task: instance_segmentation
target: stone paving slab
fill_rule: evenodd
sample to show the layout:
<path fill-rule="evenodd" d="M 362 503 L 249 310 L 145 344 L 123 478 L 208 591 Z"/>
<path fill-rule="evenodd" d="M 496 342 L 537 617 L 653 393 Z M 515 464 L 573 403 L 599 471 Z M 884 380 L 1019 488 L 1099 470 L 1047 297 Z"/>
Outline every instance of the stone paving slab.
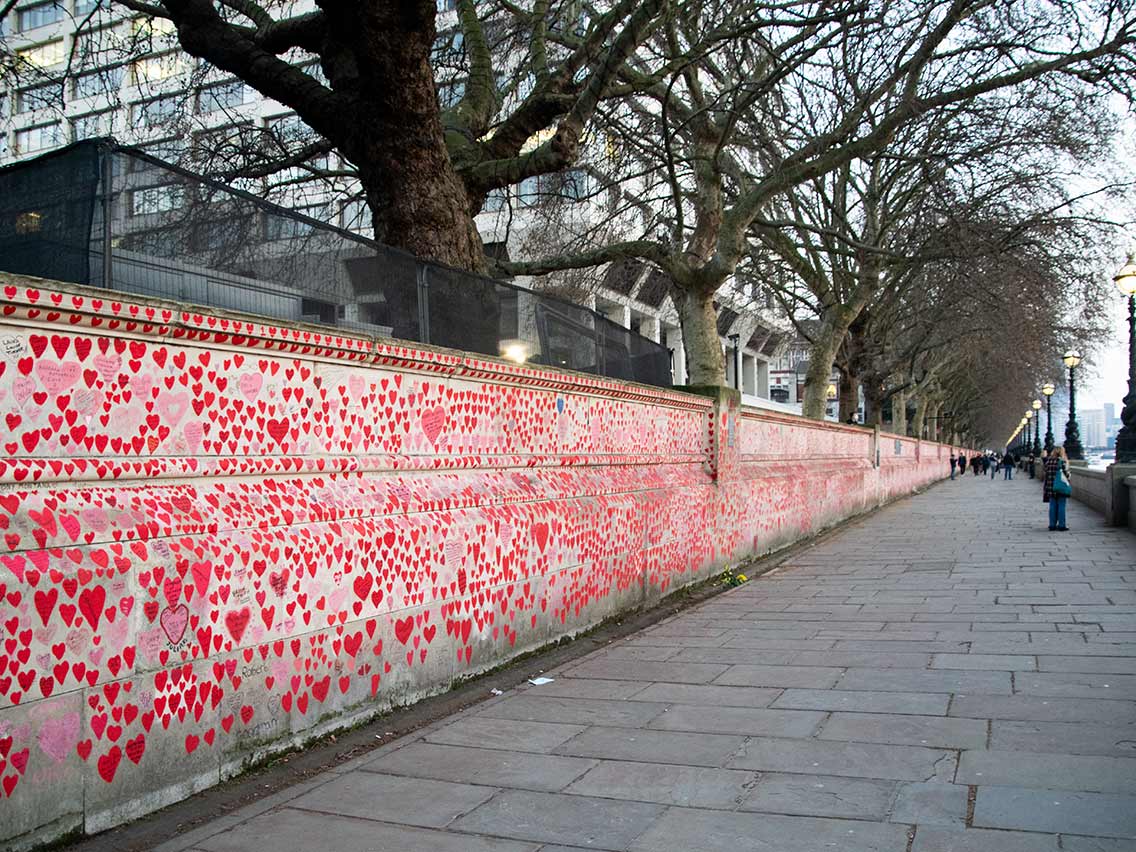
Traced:
<path fill-rule="evenodd" d="M 1020 752 L 986 751 L 969 751 L 962 754 L 956 778 L 958 784 L 999 785 L 1120 793 L 1136 791 L 1136 759 L 1064 754 L 1028 754 Z"/>
<path fill-rule="evenodd" d="M 389 774 L 456 781 L 463 783 L 553 792 L 562 790 L 598 763 L 590 759 L 533 754 L 525 752 L 433 744 L 419 741 L 376 760 L 374 766 L 365 764 L 360 768 L 365 772 L 373 768 Z"/>
<path fill-rule="evenodd" d="M 556 843 L 573 843 L 613 850 L 627 850 L 635 838 L 642 834 L 665 813 L 665 808 L 659 805 L 614 799 L 521 791 L 509 791 L 500 794 L 454 823 L 453 829 L 474 834 Z"/>
<path fill-rule="evenodd" d="M 425 852 L 748 852 L 1136 852 L 1136 535 L 1106 528 L 1082 505 L 1069 506 L 1071 533 L 1049 534 L 1036 482 L 965 478 L 901 501 L 798 552 L 769 574 L 545 674 L 554 680 L 542 686 L 524 685 L 269 798 L 223 816 L 162 847 L 165 852 L 269 849 Z"/>
<path fill-rule="evenodd" d="M 823 850 L 855 850 L 859 852 L 904 852 L 907 845 L 907 829 L 901 826 L 858 821 L 770 815 L 762 813 L 727 813 L 677 808 L 671 810 L 631 846 L 632 852 L 676 852 L 680 850 L 699 850 L 703 852 L 819 852 Z"/>
<path fill-rule="evenodd" d="M 604 760 L 568 788 L 569 793 L 597 796 L 688 807 L 732 810 L 737 808 L 756 782 L 756 774 L 752 772 L 703 767 Z"/>
<path fill-rule="evenodd" d="M 831 715 L 818 735 L 820 739 L 960 749 L 985 749 L 987 737 L 987 726 L 985 722 L 977 720 L 911 715 L 838 712 Z"/>
<path fill-rule="evenodd" d="M 361 819 L 283 808 L 248 821 L 199 843 L 195 848 L 207 852 L 245 852 L 266 847 L 275 852 L 311 852 L 315 850 L 334 850 L 338 852 L 534 852 L 540 844 L 504 840 L 499 838 L 470 836 L 439 831 L 413 828 Z"/>
<path fill-rule="evenodd" d="M 1061 791 L 1006 787 L 979 787 L 975 806 L 974 821 L 975 826 L 1042 832 L 1084 834 L 1136 839 L 1136 797 L 1102 793 Z"/>
<path fill-rule="evenodd" d="M 869 713 L 895 712 L 907 714 L 941 716 L 946 715 L 952 697 L 948 694 L 857 691 L 802 689 L 787 689 L 770 705 L 777 708 L 864 712 Z"/>

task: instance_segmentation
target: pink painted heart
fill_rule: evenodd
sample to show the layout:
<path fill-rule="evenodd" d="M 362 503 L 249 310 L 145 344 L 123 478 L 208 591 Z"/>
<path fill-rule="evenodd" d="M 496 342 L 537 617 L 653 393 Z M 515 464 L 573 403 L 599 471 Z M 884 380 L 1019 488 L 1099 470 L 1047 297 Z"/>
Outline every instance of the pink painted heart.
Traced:
<path fill-rule="evenodd" d="M 241 375 L 238 384 L 241 394 L 250 402 L 254 402 L 259 395 L 263 384 L 263 375 L 255 372 L 250 372 Z"/>
<path fill-rule="evenodd" d="M 61 363 L 41 360 L 36 365 L 36 372 L 43 386 L 49 393 L 56 395 L 69 388 L 77 382 L 81 374 L 81 365 L 77 362 L 65 362 Z"/>
<path fill-rule="evenodd" d="M 78 713 L 70 713 L 63 716 L 49 719 L 42 724 L 37 737 L 37 741 L 42 751 L 58 763 L 63 762 L 77 745 L 79 737 L 80 718 Z"/>
<path fill-rule="evenodd" d="M 184 635 L 189 618 L 189 612 L 186 605 L 181 604 L 176 607 L 164 609 L 160 616 L 160 624 L 169 641 L 174 644 L 178 643 Z"/>
<path fill-rule="evenodd" d="M 424 433 L 430 442 L 436 446 L 437 440 L 445 424 L 446 414 L 445 409 L 439 406 L 428 410 L 423 413 L 421 417 L 421 425 Z"/>

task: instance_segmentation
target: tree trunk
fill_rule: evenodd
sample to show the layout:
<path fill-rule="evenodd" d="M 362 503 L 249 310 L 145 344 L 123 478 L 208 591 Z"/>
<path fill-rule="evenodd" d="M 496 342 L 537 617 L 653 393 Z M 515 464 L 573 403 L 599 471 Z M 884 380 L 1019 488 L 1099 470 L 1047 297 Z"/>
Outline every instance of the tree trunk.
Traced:
<path fill-rule="evenodd" d="M 941 425 L 941 420 L 939 413 L 942 407 L 941 403 L 929 404 L 929 412 L 927 416 L 929 420 L 928 433 L 928 437 L 932 440 L 938 441 L 942 435 L 946 434 Z"/>
<path fill-rule="evenodd" d="M 805 417 L 816 420 L 824 420 L 826 411 L 827 389 L 831 380 L 831 375 L 839 348 L 857 311 L 846 306 L 841 305 L 825 311 L 820 330 L 810 348 L 808 369 L 806 373 L 804 398 L 801 411 Z"/>
<path fill-rule="evenodd" d="M 895 435 L 907 435 L 907 415 L 906 410 L 907 396 L 904 391 L 897 391 L 892 398 L 892 430 Z"/>
<path fill-rule="evenodd" d="M 341 150 L 355 163 L 373 216 L 376 240 L 420 257 L 466 270 L 481 271 L 488 269 L 483 247 L 471 215 L 471 201 L 448 155 L 430 59 L 435 33 L 434 4 L 420 1 L 414 3 L 382 4 L 342 14 L 328 13 L 335 37 L 354 47 L 353 60 L 341 66 L 330 60 L 329 76 L 342 87 L 358 86 L 359 113 L 342 116 Z"/>
<path fill-rule="evenodd" d="M 861 384 L 864 395 L 864 424 L 868 426 L 882 426 L 883 420 L 883 409 L 885 402 L 883 390 L 878 381 L 870 377 Z"/>
<path fill-rule="evenodd" d="M 838 418 L 840 422 L 845 423 L 854 419 L 859 407 L 859 400 L 860 380 L 853 374 L 848 372 L 841 374 L 839 385 L 839 409 Z"/>
<path fill-rule="evenodd" d="M 687 382 L 691 385 L 705 385 L 722 386 L 726 384 L 725 364 L 717 327 L 717 314 L 714 304 L 714 292 L 706 293 L 691 289 L 679 290 L 675 287 L 672 291 L 672 298 L 678 310 L 687 362 L 688 374 Z"/>
<path fill-rule="evenodd" d="M 924 438 L 924 428 L 927 409 L 927 398 L 920 393 L 917 397 L 916 406 L 912 422 L 912 434 L 916 437 L 921 439 Z"/>

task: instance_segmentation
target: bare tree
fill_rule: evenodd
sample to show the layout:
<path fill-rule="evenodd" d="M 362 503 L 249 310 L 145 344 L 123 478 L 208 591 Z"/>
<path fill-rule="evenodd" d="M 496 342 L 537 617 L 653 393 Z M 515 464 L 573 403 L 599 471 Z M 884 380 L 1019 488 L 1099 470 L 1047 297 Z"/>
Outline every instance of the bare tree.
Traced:
<path fill-rule="evenodd" d="M 945 0 L 931 3 L 902 2 L 879 7 L 799 2 L 741 12 L 730 4 L 691 3 L 673 10 L 639 54 L 664 58 L 665 76 L 652 78 L 633 61 L 620 77 L 639 92 L 610 121 L 620 121 L 639 138 L 658 139 L 655 152 L 639 150 L 653 179 L 668 184 L 669 239 L 630 240 L 586 252 L 509 265 L 514 272 L 543 272 L 634 256 L 650 261 L 669 275 L 682 324 L 693 383 L 721 384 L 725 372 L 715 326 L 714 295 L 750 253 L 754 223 L 776 211 L 786 192 L 813 179 L 873 158 L 906 126 L 965 104 L 1020 97 L 1024 89 L 1069 93 L 1128 91 L 1132 70 L 1130 51 L 1136 31 L 1128 2 L 1086 5 L 1061 2 L 1003 4 L 982 0 Z M 834 351 L 862 306 L 853 298 L 833 323 Z M 859 277 L 875 288 L 879 278 L 864 271 Z M 811 397 L 808 414 L 818 416 Z"/>

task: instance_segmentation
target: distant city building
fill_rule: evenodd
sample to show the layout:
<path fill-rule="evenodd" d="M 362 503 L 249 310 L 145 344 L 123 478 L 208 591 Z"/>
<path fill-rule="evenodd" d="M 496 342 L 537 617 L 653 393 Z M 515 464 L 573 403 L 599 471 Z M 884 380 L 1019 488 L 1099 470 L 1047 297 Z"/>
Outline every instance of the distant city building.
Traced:
<path fill-rule="evenodd" d="M 218 69 L 203 66 L 179 48 L 173 24 L 163 19 L 149 19 L 118 4 L 99 4 L 92 0 L 32 0 L 0 21 L 0 33 L 30 76 L 13 91 L 0 90 L 0 166 L 39 155 L 82 139 L 111 136 L 161 159 L 203 172 L 213 152 L 243 147 L 250 138 L 293 140 L 312 133 L 294 112 Z M 566 276 L 515 280 L 521 287 L 554 292 L 670 348 L 674 384 L 687 382 L 686 360 L 679 323 L 666 276 L 645 264 L 625 261 L 597 271 L 590 286 L 576 287 Z M 741 390 L 746 403 L 764 404 L 778 387 L 774 408 L 800 400 L 794 381 L 771 382 L 771 365 L 788 337 L 785 321 L 775 312 L 772 293 L 755 284 L 731 279 L 720 289 L 718 329 L 726 365 L 726 383 Z M 602 214 L 589 170 L 580 168 L 560 174 L 540 176 L 492 193 L 476 221 L 489 254 L 499 259 L 529 259 L 544 255 L 563 235 L 552 226 L 553 245 L 540 245 L 541 230 L 550 228 L 536 213 L 547 196 L 573 202 L 570 218 L 591 227 Z M 304 169 L 297 167 L 272 184 L 270 200 L 313 218 L 372 238 L 369 215 L 356 182 L 347 176 L 318 186 L 306 180 Z M 461 44 L 454 0 L 438 0 L 436 60 Z M 164 186 L 131 196 L 161 211 L 176 203 Z M 333 173 L 347 165 L 334 152 L 310 161 L 316 170 Z M 441 81 L 439 99 L 444 108 L 464 91 L 464 82 Z M 319 62 L 298 57 L 296 65 L 326 84 Z M 315 0 L 296 0 L 288 5 L 290 15 L 316 8 Z M 148 53 L 137 53 L 139 43 L 150 46 Z"/>
<path fill-rule="evenodd" d="M 1077 417 L 1082 445 L 1087 448 L 1104 448 L 1106 444 L 1106 411 L 1102 409 L 1079 410 Z"/>

